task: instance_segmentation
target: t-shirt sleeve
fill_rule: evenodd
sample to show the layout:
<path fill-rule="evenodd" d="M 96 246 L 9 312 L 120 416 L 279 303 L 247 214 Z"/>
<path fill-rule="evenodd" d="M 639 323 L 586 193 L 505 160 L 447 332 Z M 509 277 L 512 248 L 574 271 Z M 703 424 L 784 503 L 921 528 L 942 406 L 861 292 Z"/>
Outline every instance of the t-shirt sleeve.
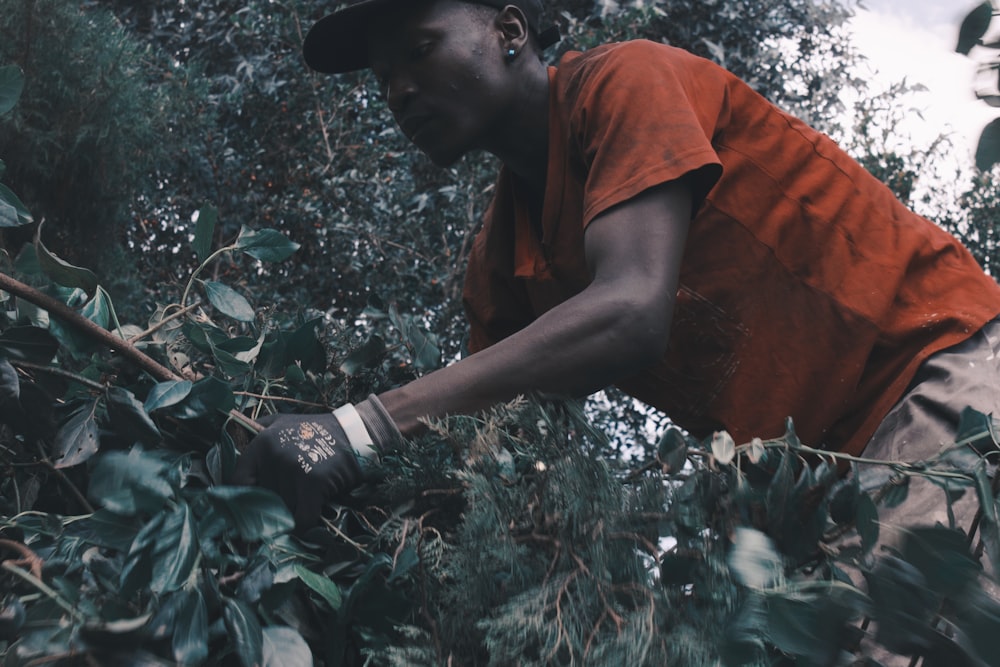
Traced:
<path fill-rule="evenodd" d="M 688 179 L 694 193 L 694 211 L 698 208 L 722 173 L 721 161 L 712 146 L 711 137 L 728 116 L 727 82 L 721 68 L 685 52 L 651 42 L 638 41 L 607 52 L 606 56 L 592 59 L 569 77 L 566 94 L 576 98 L 570 119 L 571 137 L 587 170 L 583 208 L 583 224 L 587 224 L 602 212 L 637 195 L 648 188 L 684 177 Z"/>

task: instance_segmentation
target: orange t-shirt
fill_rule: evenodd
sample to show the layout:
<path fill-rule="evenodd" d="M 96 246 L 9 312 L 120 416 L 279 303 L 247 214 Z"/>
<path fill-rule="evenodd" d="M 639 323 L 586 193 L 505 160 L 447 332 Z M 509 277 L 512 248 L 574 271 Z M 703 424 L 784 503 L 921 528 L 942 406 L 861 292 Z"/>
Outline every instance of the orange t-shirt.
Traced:
<path fill-rule="evenodd" d="M 962 341 L 1000 312 L 1000 288 L 951 235 L 905 208 L 888 189 L 822 134 L 774 107 L 728 71 L 684 51 L 646 41 L 631 41 L 567 54 L 550 73 L 549 160 L 540 234 L 530 220 L 519 182 L 505 169 L 500 172 L 495 197 L 471 253 L 464 296 L 471 327 L 470 350 L 480 350 L 526 326 L 536 317 L 584 289 L 589 282 L 583 245 L 584 227 L 600 213 L 654 185 L 687 176 L 695 189 L 695 212 L 685 250 L 667 350 L 661 361 L 616 385 L 660 410 L 698 436 L 725 427 L 738 442 L 782 435 L 786 418 L 791 416 L 804 443 L 858 454 L 927 355 Z"/>

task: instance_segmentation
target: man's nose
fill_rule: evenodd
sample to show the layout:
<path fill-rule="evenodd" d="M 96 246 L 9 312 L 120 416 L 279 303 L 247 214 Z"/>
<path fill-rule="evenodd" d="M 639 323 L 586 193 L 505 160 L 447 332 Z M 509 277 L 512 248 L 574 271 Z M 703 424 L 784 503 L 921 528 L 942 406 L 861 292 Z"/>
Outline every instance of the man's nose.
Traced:
<path fill-rule="evenodd" d="M 404 111 L 408 102 L 416 94 L 417 88 L 412 78 L 404 74 L 395 74 L 387 82 L 386 97 L 386 101 L 389 108 L 393 113 L 398 113 Z"/>

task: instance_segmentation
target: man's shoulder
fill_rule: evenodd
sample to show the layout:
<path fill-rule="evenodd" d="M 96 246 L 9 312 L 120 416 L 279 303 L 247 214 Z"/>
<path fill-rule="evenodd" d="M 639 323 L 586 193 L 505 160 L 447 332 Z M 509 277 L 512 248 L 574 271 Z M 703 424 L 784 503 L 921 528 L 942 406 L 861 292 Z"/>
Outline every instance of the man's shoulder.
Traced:
<path fill-rule="evenodd" d="M 617 88 L 648 85 L 655 81 L 663 81 L 664 77 L 677 81 L 691 79 L 711 79 L 720 75 L 724 71 L 712 62 L 683 49 L 649 40 L 631 40 L 605 44 L 582 51 L 570 51 L 563 55 L 556 70 L 555 83 L 560 95 L 571 100 L 611 85 Z"/>
<path fill-rule="evenodd" d="M 684 62 L 702 60 L 698 56 L 678 47 L 643 39 L 631 40 L 604 44 L 582 51 L 569 51 L 560 58 L 559 67 L 571 72 L 579 69 L 627 64 Z"/>

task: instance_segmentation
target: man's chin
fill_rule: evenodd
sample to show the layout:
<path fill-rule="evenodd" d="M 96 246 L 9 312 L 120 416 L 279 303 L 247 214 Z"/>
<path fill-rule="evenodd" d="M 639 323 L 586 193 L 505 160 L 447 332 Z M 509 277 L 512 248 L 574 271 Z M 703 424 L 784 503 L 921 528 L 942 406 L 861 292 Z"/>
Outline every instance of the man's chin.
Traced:
<path fill-rule="evenodd" d="M 420 145 L 416 145 L 419 150 L 425 155 L 437 166 L 443 168 L 448 168 L 452 166 L 460 160 L 464 154 L 464 151 L 459 151 L 452 148 L 442 147 L 426 148 Z"/>

